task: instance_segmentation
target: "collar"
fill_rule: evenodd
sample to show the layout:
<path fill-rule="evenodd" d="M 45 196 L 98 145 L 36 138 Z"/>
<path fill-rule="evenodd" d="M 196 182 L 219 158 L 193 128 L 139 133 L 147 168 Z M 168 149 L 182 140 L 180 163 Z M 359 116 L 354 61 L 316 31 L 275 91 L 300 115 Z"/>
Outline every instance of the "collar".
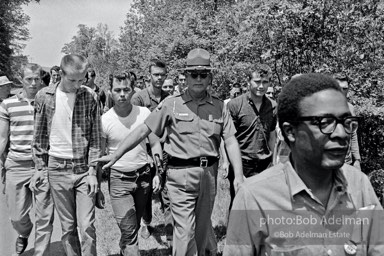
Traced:
<path fill-rule="evenodd" d="M 24 89 L 23 89 L 17 93 L 16 96 L 17 97 L 19 101 L 26 101 L 30 102 L 29 101 L 33 102 L 34 100 L 35 99 L 29 100 L 26 98 L 26 93 Z"/>
<path fill-rule="evenodd" d="M 157 100 L 155 96 L 149 88 L 146 88 L 146 90 L 150 98 L 155 100 L 156 102 Z M 166 93 L 162 90 L 161 89 L 160 102 L 166 98 L 169 94 Z"/>
<path fill-rule="evenodd" d="M 284 171 L 286 179 L 286 182 L 288 186 L 291 199 L 292 200 L 294 201 L 294 196 L 298 194 L 303 191 L 307 192 L 312 198 L 312 193 L 311 191 L 305 184 L 294 169 L 292 165 L 290 160 L 284 164 Z M 345 192 L 348 184 L 346 179 L 343 173 L 341 168 L 337 169 L 334 173 L 334 182 L 333 189 L 336 189 L 337 192 Z"/>
<path fill-rule="evenodd" d="M 249 104 L 254 104 L 251 96 L 251 92 L 249 91 L 246 95 L 247 99 Z M 262 101 L 261 105 L 262 107 L 265 103 L 267 99 L 268 101 L 267 96 L 263 95 L 262 97 Z M 261 107 L 260 108 L 261 110 Z"/>
<path fill-rule="evenodd" d="M 208 103 L 212 105 L 214 104 L 213 101 L 212 95 L 207 91 L 206 92 L 206 96 L 201 101 L 199 104 L 203 104 Z M 185 102 L 183 103 L 186 104 L 188 102 L 193 101 L 193 99 L 189 92 L 188 88 L 183 94 L 183 98 Z"/>
<path fill-rule="evenodd" d="M 53 84 L 47 87 L 46 92 L 48 94 L 55 95 L 57 88 L 59 84 L 59 82 L 55 84 Z M 92 90 L 90 89 L 91 88 L 87 89 L 87 87 L 82 85 L 76 92 L 76 95 L 79 95 L 86 92 L 87 90 Z"/>

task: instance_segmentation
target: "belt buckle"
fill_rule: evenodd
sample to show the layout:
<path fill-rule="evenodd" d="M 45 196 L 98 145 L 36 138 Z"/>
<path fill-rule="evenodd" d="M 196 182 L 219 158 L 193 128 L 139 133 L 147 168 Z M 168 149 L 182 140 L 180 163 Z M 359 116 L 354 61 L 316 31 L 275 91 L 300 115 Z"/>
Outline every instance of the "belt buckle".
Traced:
<path fill-rule="evenodd" d="M 200 157 L 200 167 L 204 168 L 208 167 L 208 159 L 205 157 Z"/>

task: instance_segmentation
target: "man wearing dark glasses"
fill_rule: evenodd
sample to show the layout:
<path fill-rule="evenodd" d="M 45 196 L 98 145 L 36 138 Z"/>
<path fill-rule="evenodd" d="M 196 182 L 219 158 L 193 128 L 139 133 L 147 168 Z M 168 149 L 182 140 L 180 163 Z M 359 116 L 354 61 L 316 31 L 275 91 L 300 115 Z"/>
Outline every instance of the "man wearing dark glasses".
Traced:
<path fill-rule="evenodd" d="M 212 77 L 210 62 L 210 55 L 206 50 L 198 48 L 190 51 L 187 57 L 187 66 L 184 70 L 188 89 L 180 95 L 168 97 L 148 117 L 145 122 L 131 133 L 122 143 L 114 154 L 96 160 L 96 161 L 109 162 L 102 168 L 107 168 L 151 132 L 160 137 L 167 131 L 167 136 L 164 146 L 164 151 L 168 153 L 167 187 L 171 204 L 171 211 L 174 222 L 173 239 L 173 255 L 204 255 L 207 250 L 214 256 L 217 250 L 212 227 L 211 218 L 216 192 L 216 182 L 220 142 L 224 139 L 226 150 L 231 153 L 228 156 L 234 169 L 235 177 L 234 183 L 236 189 L 243 181 L 240 151 L 235 135 L 235 129 L 231 118 L 222 101 L 207 92 L 207 87 L 211 85 Z"/>
<path fill-rule="evenodd" d="M 291 150 L 289 160 L 266 170 L 262 173 L 246 180 L 239 190 L 234 201 L 227 231 L 227 239 L 223 255 L 378 255 L 382 255 L 384 248 L 384 219 L 383 210 L 366 175 L 352 166 L 343 163 L 348 150 L 351 135 L 358 129 L 359 118 L 351 115 L 346 99 L 335 79 L 321 74 L 304 74 L 291 80 L 280 93 L 278 105 L 278 119 L 284 138 Z"/>

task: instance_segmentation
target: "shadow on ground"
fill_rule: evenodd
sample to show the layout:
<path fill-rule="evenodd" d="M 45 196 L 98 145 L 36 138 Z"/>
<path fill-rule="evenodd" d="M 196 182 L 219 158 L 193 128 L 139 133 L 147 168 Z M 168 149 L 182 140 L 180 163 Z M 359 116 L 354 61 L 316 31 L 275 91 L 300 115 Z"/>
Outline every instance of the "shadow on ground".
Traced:
<path fill-rule="evenodd" d="M 50 244 L 50 255 L 59 256 L 64 256 L 66 255 L 63 247 L 61 241 L 57 241 Z M 34 250 L 33 248 L 29 250 L 24 252 L 22 255 L 23 256 L 33 256 Z"/>

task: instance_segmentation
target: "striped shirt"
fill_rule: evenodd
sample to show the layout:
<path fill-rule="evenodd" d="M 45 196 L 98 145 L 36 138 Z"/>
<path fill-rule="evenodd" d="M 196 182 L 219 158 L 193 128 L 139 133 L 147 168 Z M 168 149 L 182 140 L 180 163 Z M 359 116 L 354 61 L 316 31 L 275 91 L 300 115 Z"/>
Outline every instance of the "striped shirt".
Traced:
<path fill-rule="evenodd" d="M 23 90 L 16 95 L 4 100 L 0 105 L 0 119 L 4 120 L 9 122 L 9 139 L 10 145 L 9 152 L 7 158 L 15 160 L 32 160 L 31 145 L 32 139 L 33 137 L 34 119 L 33 113 L 34 109 L 33 105 L 33 101 L 29 101 L 24 97 Z"/>

